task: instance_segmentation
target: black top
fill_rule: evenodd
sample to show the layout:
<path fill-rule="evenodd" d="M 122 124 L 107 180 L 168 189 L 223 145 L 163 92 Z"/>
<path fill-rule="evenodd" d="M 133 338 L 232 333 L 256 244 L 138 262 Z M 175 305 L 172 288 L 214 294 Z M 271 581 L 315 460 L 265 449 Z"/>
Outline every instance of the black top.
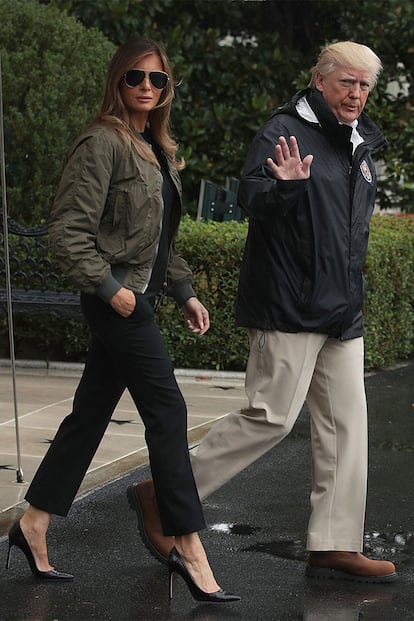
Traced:
<path fill-rule="evenodd" d="M 156 156 L 161 167 L 161 172 L 163 177 L 162 192 L 164 207 L 161 235 L 157 254 L 150 280 L 146 293 L 147 297 L 152 298 L 161 293 L 165 287 L 166 275 L 169 251 L 172 235 L 172 218 L 174 207 L 179 199 L 177 191 L 169 173 L 166 158 L 159 145 L 155 142 L 148 129 L 141 135 L 144 140 L 150 144 Z"/>

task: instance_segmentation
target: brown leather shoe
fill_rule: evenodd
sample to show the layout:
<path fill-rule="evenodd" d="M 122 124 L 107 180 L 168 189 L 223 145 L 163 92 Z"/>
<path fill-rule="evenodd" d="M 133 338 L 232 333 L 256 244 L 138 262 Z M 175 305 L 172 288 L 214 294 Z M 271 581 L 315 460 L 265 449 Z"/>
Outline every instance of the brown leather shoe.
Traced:
<path fill-rule="evenodd" d="M 310 577 L 333 579 L 340 579 L 368 583 L 381 583 L 395 581 L 398 577 L 394 564 L 388 561 L 371 560 L 358 552 L 336 551 L 328 551 L 324 552 L 311 552 L 306 570 L 306 575 Z"/>
<path fill-rule="evenodd" d="M 155 492 L 152 479 L 131 486 L 127 488 L 127 497 L 129 502 L 130 508 L 136 512 L 138 520 L 138 526 L 139 532 L 145 546 L 154 557 L 162 563 L 167 564 L 167 560 L 170 552 L 175 544 L 174 536 L 165 536 L 163 533 Z"/>

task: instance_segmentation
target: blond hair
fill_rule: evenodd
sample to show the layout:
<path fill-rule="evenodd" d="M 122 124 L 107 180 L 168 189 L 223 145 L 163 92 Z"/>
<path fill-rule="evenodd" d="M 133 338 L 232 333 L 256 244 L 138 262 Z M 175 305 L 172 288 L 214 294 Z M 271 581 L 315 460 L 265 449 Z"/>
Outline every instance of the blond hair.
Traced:
<path fill-rule="evenodd" d="M 378 56 L 367 46 L 350 41 L 345 41 L 332 44 L 325 47 L 320 53 L 317 61 L 315 65 L 311 70 L 311 78 L 309 86 L 315 86 L 317 73 L 325 76 L 339 67 L 349 68 L 361 70 L 369 72 L 370 76 L 370 90 L 372 90 L 377 82 L 378 77 L 382 69 L 382 64 Z"/>
<path fill-rule="evenodd" d="M 185 164 L 183 159 L 177 161 L 176 156 L 178 146 L 171 134 L 170 121 L 171 104 L 174 97 L 174 81 L 170 64 L 166 53 L 158 43 L 148 39 L 141 38 L 129 41 L 118 48 L 109 65 L 107 74 L 105 90 L 101 108 L 96 121 L 102 124 L 112 127 L 124 140 L 128 147 L 134 146 L 139 155 L 159 167 L 159 163 L 150 146 L 144 141 L 137 137 L 131 125 L 129 112 L 122 100 L 119 87 L 124 75 L 129 69 L 133 68 L 140 59 L 151 54 L 157 54 L 162 62 L 163 69 L 168 75 L 170 79 L 163 90 L 157 106 L 150 111 L 148 121 L 153 138 L 159 145 L 171 163 L 179 169 L 183 168 Z"/>

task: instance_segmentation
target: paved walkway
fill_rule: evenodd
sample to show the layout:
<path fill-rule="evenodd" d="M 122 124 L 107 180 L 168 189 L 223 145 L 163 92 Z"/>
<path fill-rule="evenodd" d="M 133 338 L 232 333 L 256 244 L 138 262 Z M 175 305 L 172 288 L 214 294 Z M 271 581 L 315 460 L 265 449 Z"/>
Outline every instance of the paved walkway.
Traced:
<path fill-rule="evenodd" d="M 0 536 L 6 532 L 10 522 L 21 508 L 26 490 L 61 421 L 71 410 L 73 397 L 82 369 L 82 365 L 52 364 L 48 370 L 43 363 L 19 362 L 16 371 L 16 387 L 21 455 L 21 466 L 24 476 L 24 483 L 17 482 L 17 460 L 13 386 L 11 370 L 8 361 L 0 361 Z M 80 490 L 80 494 L 147 463 L 147 451 L 145 443 L 143 424 L 127 391 L 121 399 Z M 176 375 L 188 407 L 188 435 L 190 444 L 198 441 L 206 432 L 212 422 L 232 410 L 240 407 L 246 400 L 242 373 L 235 374 L 177 370 Z"/>
<path fill-rule="evenodd" d="M 206 499 L 203 504 L 208 527 L 201 535 L 217 579 L 223 587 L 242 596 L 242 602 L 217 606 L 195 604 L 182 581 L 176 576 L 173 602 L 168 604 L 168 570 L 150 556 L 138 536 L 136 516 L 128 507 L 125 491 L 131 483 L 149 478 L 149 466 L 145 464 L 85 493 L 73 504 L 68 519 L 54 517 L 48 536 L 51 561 L 60 569 L 75 574 L 73 583 L 50 584 L 33 580 L 22 552 L 13 547 L 10 571 L 3 570 L 7 547 L 7 536 L 0 536 L 0 621 L 361 621 L 414 621 L 414 535 L 413 531 L 414 429 L 414 363 L 367 376 L 370 437 L 368 504 L 365 528 L 365 551 L 369 556 L 390 559 L 396 563 L 401 580 L 387 585 L 369 585 L 305 578 L 306 551 L 305 545 L 309 506 L 311 463 L 308 416 L 305 408 L 290 435 L 280 444 Z M 45 450 L 45 441 L 52 437 L 58 419 L 68 411 L 77 377 L 69 377 L 61 371 L 28 371 L 19 371 L 18 384 L 22 422 L 23 463 L 28 480 L 31 455 L 34 463 Z M 241 379 L 228 381 L 223 377 L 178 377 L 189 404 L 191 435 L 202 431 L 216 417 L 241 404 L 244 398 Z M 124 436 L 125 425 L 130 424 L 133 447 L 140 437 L 138 425 L 125 422 L 136 418 L 126 397 L 108 429 L 107 441 L 95 463 L 95 473 L 135 454 Z M 9 376 L 3 371 L 0 377 L 2 391 L 1 410 L 8 403 L 9 413 L 0 427 L 1 438 L 8 434 L 8 444 L 2 443 L 2 461 L 13 465 L 0 489 L 14 488 L 14 444 L 10 392 L 5 400 L 4 391 L 9 384 Z M 50 409 L 50 421 L 39 418 L 43 408 Z M 61 401 L 60 414 L 51 414 Z M 115 456 L 113 449 L 118 445 L 123 448 Z"/>

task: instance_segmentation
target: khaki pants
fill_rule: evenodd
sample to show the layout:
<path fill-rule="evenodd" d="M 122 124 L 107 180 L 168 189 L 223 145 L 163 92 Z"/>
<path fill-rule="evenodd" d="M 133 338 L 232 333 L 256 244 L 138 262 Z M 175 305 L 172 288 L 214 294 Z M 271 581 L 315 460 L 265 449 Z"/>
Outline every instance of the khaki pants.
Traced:
<path fill-rule="evenodd" d="M 311 421 L 312 470 L 311 514 L 308 527 L 307 550 L 335 550 L 362 551 L 366 495 L 367 465 L 367 413 L 364 380 L 363 337 L 345 341 L 313 333 L 290 333 L 249 330 L 251 348 L 246 373 L 246 391 L 249 403 L 247 408 L 232 412 L 216 423 L 200 444 L 191 451 L 191 462 L 200 498 L 205 498 L 280 442 L 291 430 L 306 399 Z"/>

